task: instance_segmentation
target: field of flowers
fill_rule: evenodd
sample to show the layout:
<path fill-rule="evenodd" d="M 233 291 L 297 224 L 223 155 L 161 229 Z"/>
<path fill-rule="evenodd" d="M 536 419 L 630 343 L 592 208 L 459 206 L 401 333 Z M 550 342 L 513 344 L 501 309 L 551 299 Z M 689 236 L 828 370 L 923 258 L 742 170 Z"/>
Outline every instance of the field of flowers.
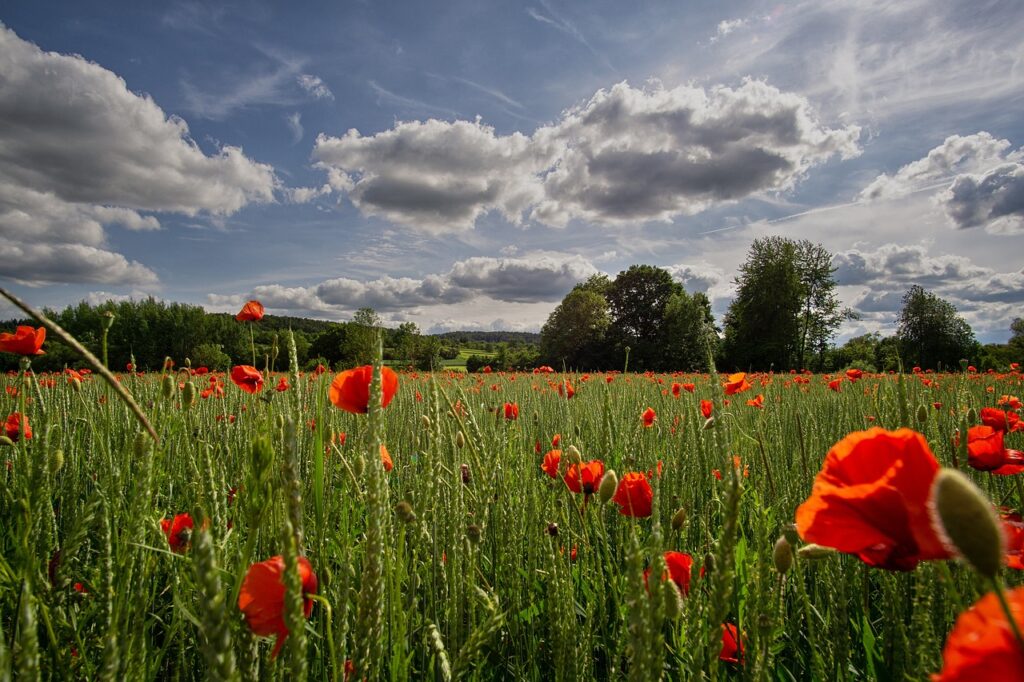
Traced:
<path fill-rule="evenodd" d="M 115 381 L 133 397 L 139 413 L 88 363 L 60 374 L 32 374 L 30 358 L 45 347 L 45 331 L 23 327 L 0 336 L 0 351 L 22 354 L 22 370 L 1 377 L 0 516 L 0 679 L 437 680 L 745 679 L 1024 679 L 1024 591 L 1018 570 L 1024 567 L 1023 472 L 1024 423 L 1017 421 L 1023 378 L 1015 366 L 1004 373 L 808 374 L 563 374 L 544 368 L 515 373 L 398 372 L 377 367 L 273 374 L 245 365 L 222 375 L 169 358 L 162 372 L 120 371 Z"/>

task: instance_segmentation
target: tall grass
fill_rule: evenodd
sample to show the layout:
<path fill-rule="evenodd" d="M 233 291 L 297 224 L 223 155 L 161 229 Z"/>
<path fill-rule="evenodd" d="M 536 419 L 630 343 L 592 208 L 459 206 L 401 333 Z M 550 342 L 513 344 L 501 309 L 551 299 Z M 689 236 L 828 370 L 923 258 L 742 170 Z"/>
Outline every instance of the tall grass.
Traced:
<path fill-rule="evenodd" d="M 144 437 L 132 412 L 99 380 L 70 383 L 64 376 L 10 375 L 0 378 L 0 414 L 27 412 L 35 435 L 0 449 L 0 679 L 290 679 L 364 679 L 779 679 L 921 679 L 938 668 L 943 640 L 957 614 L 986 590 L 969 570 L 953 562 L 927 562 L 908 574 L 869 569 L 853 557 L 800 558 L 784 576 L 776 571 L 772 553 L 832 445 L 853 430 L 908 425 L 924 433 L 943 466 L 965 465 L 951 438 L 966 425 L 968 409 L 991 405 L 1001 393 L 1021 393 L 1020 375 L 949 375 L 869 377 L 831 392 L 824 377 L 757 375 L 752 391 L 725 399 L 718 376 L 406 373 L 392 405 L 364 416 L 342 413 L 326 400 L 331 376 L 291 375 L 289 391 L 277 393 L 273 376 L 257 397 L 241 392 L 224 376 L 225 395 L 183 401 L 188 381 L 201 391 L 211 377 L 174 374 L 169 397 L 162 394 L 160 374 L 118 376 L 153 424 L 159 440 Z M 250 564 L 280 554 L 294 577 L 296 556 L 307 556 L 320 582 L 311 619 L 303 620 L 298 584 L 289 576 L 286 620 L 293 632 L 278 659 L 270 658 L 272 642 L 253 638 L 235 604 L 242 577 Z M 617 472 L 652 471 L 653 516 L 631 519 L 594 496 L 585 501 L 539 468 L 554 435 Z M 685 551 L 696 559 L 689 596 L 658 583 L 665 550 Z M 192 511 L 197 526 L 187 553 L 171 552 L 159 520 Z M 1016 480 L 969 472 L 995 502 L 1019 509 L 1024 502 Z M 719 660 L 724 622 L 741 631 L 742 665 Z M 378 443 L 385 443 L 396 465 L 387 473 L 380 465 Z M 649 405 L 658 413 L 654 427 L 643 429 L 639 415 Z M 698 410 L 701 398 L 714 400 L 714 419 L 708 423 Z M 555 386 L 567 378 L 577 390 L 572 399 L 560 398 Z M 672 397 L 672 382 L 694 382 L 697 390 Z M 518 403 L 519 419 L 505 420 L 503 403 Z M 764 393 L 764 408 L 746 406 L 755 393 Z M 686 523 L 671 525 L 680 508 Z"/>

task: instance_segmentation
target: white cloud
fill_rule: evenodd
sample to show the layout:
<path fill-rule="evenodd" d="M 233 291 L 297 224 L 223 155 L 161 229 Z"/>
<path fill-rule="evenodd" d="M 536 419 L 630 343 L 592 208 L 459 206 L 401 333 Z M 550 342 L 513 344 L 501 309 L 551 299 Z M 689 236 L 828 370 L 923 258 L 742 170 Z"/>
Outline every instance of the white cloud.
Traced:
<path fill-rule="evenodd" d="M 940 195 L 939 200 L 951 222 L 960 230 L 982 226 L 990 233 L 1010 235 L 1024 234 L 1024 163 L 1017 162 L 1005 164 L 986 173 L 975 175 L 965 174 L 957 177 L 947 191 Z"/>
<path fill-rule="evenodd" d="M 716 34 L 709 39 L 713 43 L 728 35 L 737 29 L 746 25 L 747 21 L 744 19 L 736 19 L 732 20 L 723 20 L 717 25 Z"/>
<path fill-rule="evenodd" d="M 297 81 L 300 87 L 316 99 L 322 99 L 333 100 L 334 96 L 332 92 L 322 79 L 314 75 L 308 74 L 301 74 L 297 77 Z"/>
<path fill-rule="evenodd" d="M 836 253 L 831 264 L 836 268 L 835 279 L 842 286 L 871 284 L 882 281 L 919 284 L 926 287 L 986 275 L 991 270 L 976 265 L 966 257 L 948 254 L 933 256 L 928 254 L 928 248 L 923 245 L 903 245 L 888 243 L 872 250 L 851 249 Z"/>
<path fill-rule="evenodd" d="M 408 312 L 421 308 L 455 306 L 461 311 L 469 304 L 485 301 L 506 305 L 527 304 L 549 304 L 558 301 L 577 283 L 598 272 L 590 262 L 579 256 L 560 254 L 527 254 L 520 257 L 474 257 L 455 262 L 447 272 L 427 275 L 421 278 L 387 276 L 363 281 L 345 277 L 330 279 L 311 286 L 289 288 L 276 285 L 257 287 L 244 294 L 230 295 L 211 295 L 208 300 L 214 305 L 233 305 L 255 297 L 268 307 L 292 311 L 308 311 L 338 315 L 352 312 L 362 307 L 371 307 L 381 313 Z"/>
<path fill-rule="evenodd" d="M 237 147 L 226 146 L 212 156 L 205 155 L 188 136 L 188 127 L 181 119 L 167 116 L 149 97 L 129 91 L 124 81 L 113 73 L 78 56 L 45 52 L 0 26 L 0 184 L 0 236 L 11 243 L 0 264 L 0 275 L 28 282 L 79 282 L 154 284 L 157 275 L 144 266 L 104 249 L 106 225 L 117 225 L 130 230 L 159 229 L 158 219 L 140 212 L 174 212 L 192 216 L 203 212 L 223 217 L 252 202 L 271 202 L 278 182 L 270 166 L 253 162 Z M 23 262 L 5 256 L 15 250 L 22 254 Z"/>
<path fill-rule="evenodd" d="M 881 174 L 860 193 L 859 198 L 863 200 L 886 199 L 901 197 L 916 191 L 935 187 L 937 183 L 942 185 L 960 174 L 986 171 L 1009 160 L 1019 159 L 1022 155 L 1020 151 L 1010 152 L 1011 143 L 1004 139 L 997 139 L 988 132 L 981 131 L 969 136 L 953 135 L 946 138 L 942 144 L 934 148 L 923 158 L 904 165 L 894 175 Z"/>
<path fill-rule="evenodd" d="M 304 129 L 301 120 L 301 114 L 298 112 L 294 112 L 285 117 L 286 123 L 292 135 L 292 139 L 293 143 L 297 143 L 301 141 L 304 135 Z"/>
<path fill-rule="evenodd" d="M 682 86 L 669 90 L 656 83 L 640 89 L 621 83 L 596 93 L 588 102 L 565 112 L 557 123 L 539 128 L 529 137 L 519 133 L 503 136 L 479 122 L 430 120 L 399 123 L 391 129 L 367 137 L 352 129 L 341 137 L 318 136 L 313 155 L 335 188 L 346 193 L 363 214 L 380 216 L 394 223 L 435 234 L 470 230 L 482 215 L 495 209 L 514 225 L 522 223 L 525 217 L 558 228 L 575 219 L 610 225 L 666 220 L 751 196 L 791 190 L 810 168 L 834 156 L 849 158 L 858 154 L 856 125 L 830 130 L 819 123 L 806 99 L 749 79 L 738 88 Z"/>

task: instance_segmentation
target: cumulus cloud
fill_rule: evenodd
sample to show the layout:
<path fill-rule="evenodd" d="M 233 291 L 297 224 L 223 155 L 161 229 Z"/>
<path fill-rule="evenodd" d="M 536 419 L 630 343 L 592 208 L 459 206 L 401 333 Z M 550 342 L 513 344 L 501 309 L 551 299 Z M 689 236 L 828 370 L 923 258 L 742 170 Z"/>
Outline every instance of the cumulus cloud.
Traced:
<path fill-rule="evenodd" d="M 92 282 L 138 284 L 156 282 L 156 275 L 144 266 L 105 249 L 105 226 L 115 225 L 132 230 L 159 229 L 158 219 L 141 212 L 228 215 L 253 202 L 271 202 L 278 182 L 270 166 L 253 162 L 237 147 L 225 146 L 213 155 L 205 155 L 189 137 L 186 122 L 166 115 L 148 96 L 135 94 L 113 73 L 78 56 L 46 52 L 0 26 L 0 182 L 0 235 L 35 265 L 33 271 L 9 257 L 0 262 L 0 275 L 31 282 Z"/>
<path fill-rule="evenodd" d="M 484 300 L 527 304 L 557 301 L 577 283 L 598 272 L 590 262 L 579 256 L 552 254 L 533 254 L 520 257 L 474 257 L 454 263 L 447 272 L 427 275 L 421 278 L 387 276 L 365 281 L 342 277 L 330 279 L 308 287 L 287 288 L 277 285 L 258 287 L 243 295 L 210 295 L 210 302 L 217 305 L 241 303 L 249 297 L 256 297 L 269 308 L 339 314 L 356 310 L 362 307 L 371 307 L 382 313 L 406 311 L 426 306 L 449 305 Z"/>
<path fill-rule="evenodd" d="M 938 183 L 945 183 L 960 174 L 986 171 L 1009 160 L 1021 159 L 1021 151 L 1010 151 L 1011 143 L 1004 139 L 997 139 L 988 132 L 981 131 L 967 136 L 954 135 L 946 138 L 942 144 L 930 150 L 925 157 L 902 166 L 893 176 L 883 173 L 862 190 L 859 196 L 860 200 L 890 199 L 905 196 L 913 192 L 933 187 Z"/>
<path fill-rule="evenodd" d="M 308 74 L 301 74 L 297 77 L 297 81 L 300 87 L 316 99 L 322 99 L 333 100 L 334 96 L 332 92 L 322 79 L 314 75 Z"/>
<path fill-rule="evenodd" d="M 312 155 L 335 189 L 345 192 L 362 213 L 431 233 L 469 231 L 481 215 L 495 209 L 515 225 L 527 218 L 557 228 L 576 218 L 609 225 L 664 220 L 696 213 L 712 206 L 756 195 L 792 189 L 808 170 L 834 156 L 848 158 L 858 154 L 859 127 L 851 125 L 832 130 L 819 123 L 806 98 L 748 79 L 736 88 L 682 86 L 668 90 L 657 82 L 638 89 L 624 82 L 598 92 L 588 101 L 565 112 L 556 123 L 537 129 L 532 135 L 499 135 L 479 121 L 418 121 L 398 123 L 391 129 L 366 137 L 353 129 L 340 137 L 319 135 Z"/>
<path fill-rule="evenodd" d="M 721 20 L 717 26 L 716 34 L 710 38 L 710 42 L 714 43 L 738 29 L 746 25 L 747 20 L 743 19 L 735 19 L 733 20 Z"/>
<path fill-rule="evenodd" d="M 949 188 L 938 198 L 953 226 L 961 230 L 983 226 L 989 233 L 1004 234 L 1024 234 L 1024 163 L 1006 163 L 986 173 L 975 175 L 967 174 L 958 176 Z"/>
<path fill-rule="evenodd" d="M 890 243 L 869 251 L 854 249 L 838 252 L 833 257 L 832 266 L 836 268 L 835 277 L 838 285 L 862 285 L 885 281 L 920 284 L 925 287 L 957 280 L 962 280 L 981 276 L 991 271 L 975 264 L 966 257 L 949 254 L 933 256 L 928 254 L 928 249 L 922 245 L 902 245 Z"/>
<path fill-rule="evenodd" d="M 688 292 L 694 293 L 698 292 L 708 294 L 713 288 L 717 288 L 726 282 L 726 275 L 722 269 L 712 265 L 703 263 L 701 264 L 679 264 L 664 267 L 675 280 L 681 283 Z"/>

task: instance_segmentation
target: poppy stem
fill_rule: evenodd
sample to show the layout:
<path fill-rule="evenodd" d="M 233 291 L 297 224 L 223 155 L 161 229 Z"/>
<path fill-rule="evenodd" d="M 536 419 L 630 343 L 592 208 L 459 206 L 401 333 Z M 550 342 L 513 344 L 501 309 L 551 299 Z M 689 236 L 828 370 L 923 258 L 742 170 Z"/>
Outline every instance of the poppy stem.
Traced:
<path fill-rule="evenodd" d="M 1000 580 L 996 577 L 991 580 L 995 592 L 999 601 L 1001 607 L 1008 620 L 1011 629 L 1022 653 L 1024 653 L 1024 639 L 1019 628 L 1017 621 L 1012 612 L 1006 599 L 1004 590 Z"/>
<path fill-rule="evenodd" d="M 331 678 L 332 682 L 337 682 L 339 668 L 336 654 L 336 650 L 333 633 L 332 616 L 332 609 L 329 601 L 324 596 L 315 594 L 309 594 L 305 597 L 322 605 L 325 615 L 325 626 L 327 643 L 331 666 Z"/>

